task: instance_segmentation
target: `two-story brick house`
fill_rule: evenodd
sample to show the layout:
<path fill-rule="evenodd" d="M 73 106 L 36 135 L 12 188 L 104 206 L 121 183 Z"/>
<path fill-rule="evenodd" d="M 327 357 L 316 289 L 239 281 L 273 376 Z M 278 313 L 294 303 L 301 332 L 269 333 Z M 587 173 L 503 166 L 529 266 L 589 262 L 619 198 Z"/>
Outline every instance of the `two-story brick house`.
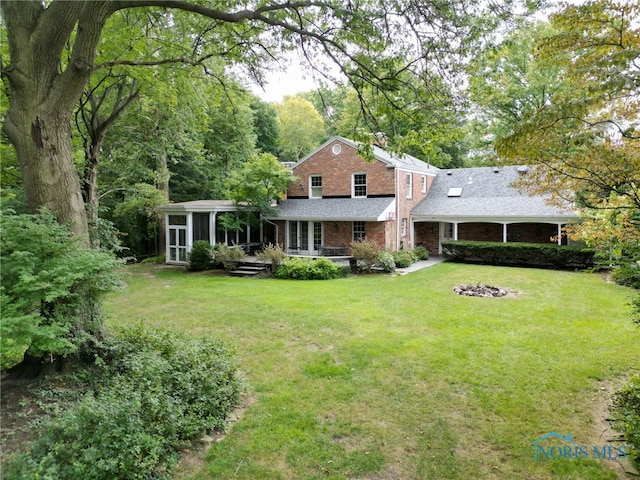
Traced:
<path fill-rule="evenodd" d="M 374 240 L 386 249 L 395 250 L 412 244 L 410 224 L 411 211 L 425 197 L 438 170 L 427 163 L 408 155 L 395 155 L 376 145 L 372 146 L 373 160 L 367 162 L 358 152 L 358 143 L 342 137 L 333 137 L 293 166 L 292 171 L 297 180 L 288 190 L 286 199 L 279 206 L 279 215 L 271 219 L 282 233 L 279 243 L 283 244 L 286 252 L 310 255 L 335 254 L 347 254 L 350 243 L 364 237 Z"/>
<path fill-rule="evenodd" d="M 167 218 L 167 263 L 184 264 L 193 241 L 206 240 L 211 243 L 244 244 L 251 251 L 264 243 L 280 244 L 289 254 L 341 256 L 349 254 L 349 245 L 360 237 L 374 240 L 387 250 L 395 250 L 423 245 L 433 254 L 440 253 L 442 240 L 516 241 L 542 243 L 567 243 L 561 228 L 579 218 L 569 205 L 564 210 L 548 205 L 544 196 L 530 196 L 515 187 L 517 180 L 528 173 L 527 168 L 519 166 L 470 168 L 443 170 L 408 155 L 395 155 L 376 145 L 372 146 L 373 160 L 367 161 L 358 152 L 358 143 L 345 138 L 333 137 L 291 167 L 296 180 L 288 189 L 286 198 L 278 207 L 278 215 L 236 232 L 225 231 L 219 219 L 243 208 L 228 201 L 205 200 L 165 205 L 161 207 Z"/>

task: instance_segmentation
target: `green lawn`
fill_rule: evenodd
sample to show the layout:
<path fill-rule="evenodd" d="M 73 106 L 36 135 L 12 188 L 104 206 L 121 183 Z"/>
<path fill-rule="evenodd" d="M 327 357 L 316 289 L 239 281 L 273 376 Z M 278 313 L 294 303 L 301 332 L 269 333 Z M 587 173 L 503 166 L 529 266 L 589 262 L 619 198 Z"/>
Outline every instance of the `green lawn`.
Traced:
<path fill-rule="evenodd" d="M 594 419 L 597 406 L 607 399 L 604 391 L 640 369 L 640 329 L 630 321 L 628 303 L 634 291 L 608 283 L 596 274 L 464 265 L 445 263 L 405 276 L 369 275 L 329 281 L 296 281 L 233 278 L 214 273 L 192 274 L 174 268 L 140 265 L 126 268 L 127 287 L 108 298 L 105 307 L 111 325 L 144 322 L 221 338 L 235 347 L 253 402 L 225 440 L 212 446 L 200 471 L 191 474 L 194 479 L 450 479 L 561 478 L 588 479 L 616 478 L 611 461 L 584 459 L 534 459 L 533 441 L 549 432 L 570 433 L 578 445 L 605 445 Z M 462 284 L 486 283 L 509 288 L 515 295 L 498 299 L 457 296 L 451 288 Z"/>

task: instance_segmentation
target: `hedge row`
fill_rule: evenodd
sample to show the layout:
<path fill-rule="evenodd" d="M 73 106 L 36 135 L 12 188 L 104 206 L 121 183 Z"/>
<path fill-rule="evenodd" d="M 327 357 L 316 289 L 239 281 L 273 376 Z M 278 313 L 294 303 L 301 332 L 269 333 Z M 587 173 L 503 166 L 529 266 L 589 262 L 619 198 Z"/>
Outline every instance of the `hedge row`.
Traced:
<path fill-rule="evenodd" d="M 508 266 L 521 266 L 551 268 L 578 268 L 582 269 L 594 267 L 595 250 L 590 248 L 552 244 L 522 243 L 483 242 L 471 241 L 444 241 L 442 245 L 443 256 L 448 260 L 465 263 L 477 263 Z"/>

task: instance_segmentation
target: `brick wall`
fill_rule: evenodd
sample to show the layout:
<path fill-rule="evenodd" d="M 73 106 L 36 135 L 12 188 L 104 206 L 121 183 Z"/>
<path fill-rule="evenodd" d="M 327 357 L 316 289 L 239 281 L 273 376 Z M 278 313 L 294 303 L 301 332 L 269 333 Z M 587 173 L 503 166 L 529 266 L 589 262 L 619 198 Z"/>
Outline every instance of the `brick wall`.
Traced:
<path fill-rule="evenodd" d="M 414 224 L 414 234 L 416 245 L 421 245 L 427 249 L 433 255 L 437 255 L 439 252 L 439 222 L 419 222 Z"/>
<path fill-rule="evenodd" d="M 546 243 L 556 243 L 557 226 L 553 224 L 534 223 L 507 224 L 507 240 L 511 242 Z M 458 240 L 503 242 L 503 225 L 495 223 L 477 223 L 458 223 Z M 419 222 L 414 224 L 414 232 L 416 245 L 422 244 L 433 254 L 437 254 L 439 246 L 439 222 Z M 562 236 L 562 244 L 567 244 L 566 236 Z"/>
<path fill-rule="evenodd" d="M 367 195 L 391 195 L 395 194 L 394 181 L 394 170 L 389 168 L 380 161 L 367 162 L 358 155 L 355 148 L 336 140 L 325 147 L 294 169 L 293 174 L 298 180 L 288 188 L 287 197 L 309 197 L 309 175 L 322 175 L 323 197 L 342 196 L 350 197 L 352 193 L 352 173 L 367 173 Z M 333 154 L 332 147 L 338 143 L 341 147 L 340 154 Z"/>

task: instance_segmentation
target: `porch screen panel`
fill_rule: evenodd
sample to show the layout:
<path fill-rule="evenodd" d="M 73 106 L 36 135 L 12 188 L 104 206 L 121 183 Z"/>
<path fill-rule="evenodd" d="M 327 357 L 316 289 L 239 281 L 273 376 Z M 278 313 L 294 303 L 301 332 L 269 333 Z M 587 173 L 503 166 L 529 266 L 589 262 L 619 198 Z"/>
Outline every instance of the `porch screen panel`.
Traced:
<path fill-rule="evenodd" d="M 305 221 L 301 221 L 303 222 L 300 222 L 300 248 L 303 250 L 308 250 L 309 248 L 309 233 L 308 228 L 309 222 Z"/>
<path fill-rule="evenodd" d="M 193 241 L 203 240 L 209 242 L 210 240 L 210 218 L 209 213 L 193 213 Z"/>
<path fill-rule="evenodd" d="M 290 221 L 289 224 L 289 248 L 293 249 L 297 249 L 299 248 L 298 239 L 298 222 L 294 221 Z"/>

